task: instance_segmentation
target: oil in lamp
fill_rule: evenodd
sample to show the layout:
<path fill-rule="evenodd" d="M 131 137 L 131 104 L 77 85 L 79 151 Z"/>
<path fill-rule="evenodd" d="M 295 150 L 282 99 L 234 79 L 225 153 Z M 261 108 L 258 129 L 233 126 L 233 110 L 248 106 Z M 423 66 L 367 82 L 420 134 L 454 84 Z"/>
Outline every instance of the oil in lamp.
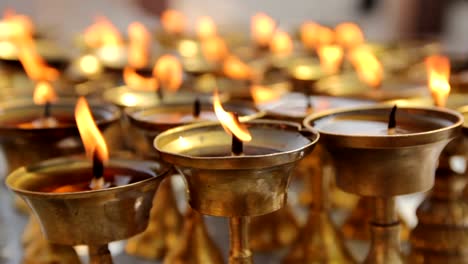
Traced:
<path fill-rule="evenodd" d="M 310 152 L 318 139 L 318 134 L 301 135 L 299 126 L 293 123 L 265 120 L 251 121 L 240 124 L 235 115 L 225 111 L 219 102 L 215 102 L 216 113 L 223 125 L 215 122 L 193 124 L 170 129 L 158 135 L 153 143 L 163 159 L 175 165 L 177 169 L 185 178 L 189 192 L 189 203 L 191 207 L 202 214 L 229 217 L 231 247 L 229 263 L 252 263 L 252 254 L 249 247 L 248 228 L 249 217 L 266 214 L 280 209 L 285 204 L 286 192 L 290 174 L 296 162 Z M 242 140 L 250 140 L 245 146 Z M 231 131 L 232 136 L 225 131 Z"/>
<path fill-rule="evenodd" d="M 317 261 L 328 262 L 353 263 L 353 259 L 345 246 L 340 233 L 330 218 L 329 182 L 333 176 L 328 173 L 330 165 L 323 149 L 319 143 L 319 148 L 312 154 L 308 156 L 298 164 L 295 174 L 303 179 L 304 191 L 300 198 L 309 206 L 309 215 L 305 226 L 299 229 L 297 238 L 292 241 L 292 246 L 282 263 L 313 263 Z M 302 94 L 291 93 L 279 99 L 257 105 L 268 113 L 266 117 L 282 120 L 300 122 L 311 113 L 318 113 L 332 109 L 374 104 L 373 101 L 325 96 L 311 96 L 307 97 Z M 269 215 L 253 218 L 251 222 L 265 223 L 278 223 L 278 220 Z M 258 235 L 252 235 L 252 245 L 255 245 L 254 240 L 259 240 L 264 236 Z M 265 246 L 276 244 L 264 240 Z M 269 230 L 273 235 L 282 231 Z"/>
<path fill-rule="evenodd" d="M 125 112 L 132 129 L 128 129 L 137 154 L 148 159 L 154 159 L 160 157 L 155 149 L 150 147 L 155 137 L 160 133 L 168 129 L 187 124 L 208 121 L 213 121 L 217 120 L 212 104 L 203 103 L 197 100 L 192 103 L 164 104 L 147 108 L 129 108 Z M 167 215 L 173 215 L 175 209 L 175 202 L 166 202 L 174 200 L 174 196 L 170 182 L 161 185 L 162 190 L 158 192 L 161 196 L 165 193 L 165 197 L 155 201 L 156 208 L 153 208 L 149 226 L 149 230 L 145 231 L 142 235 L 148 232 L 153 233 L 152 237 L 146 236 L 146 240 L 133 241 L 146 248 L 148 244 L 158 247 L 162 244 L 166 247 L 159 251 L 158 258 L 162 256 L 166 253 L 171 255 L 177 252 L 178 257 L 183 251 L 194 256 L 199 254 L 211 256 L 215 264 L 218 254 L 216 249 L 208 252 L 212 243 L 205 231 L 204 222 L 200 219 L 193 220 L 193 213 L 186 214 L 184 218 L 185 225 L 191 226 L 191 228 L 184 228 L 181 235 L 179 229 L 175 229 L 163 231 L 158 234 L 151 231 L 153 227 L 160 226 L 164 223 L 170 225 L 174 222 L 181 221 L 175 216 L 169 219 Z M 255 119 L 261 117 L 264 113 L 260 112 L 252 105 L 246 102 L 242 102 L 231 101 L 225 103 L 225 107 L 230 111 L 238 113 L 242 121 Z M 194 242 L 194 239 L 207 242 L 193 251 L 188 249 L 196 245 L 201 242 Z M 175 243 L 170 243 L 174 236 L 180 236 L 182 241 Z M 195 234 L 188 234 L 185 232 L 196 232 Z M 174 257 L 167 256 L 168 259 L 173 259 Z M 183 238 L 190 239 L 184 242 Z M 220 99 L 216 93 L 215 98 Z M 156 247 L 153 252 L 157 251 Z"/>
<path fill-rule="evenodd" d="M 78 128 L 86 150 L 87 158 L 79 157 L 58 158 L 41 162 L 20 168 L 11 173 L 6 180 L 7 186 L 24 199 L 38 218 L 45 237 L 52 243 L 72 246 L 86 244 L 89 248 L 90 263 L 112 263 L 112 258 L 107 247 L 109 242 L 128 238 L 143 231 L 147 225 L 149 212 L 155 192 L 164 175 L 168 173 L 169 167 L 161 163 L 144 161 L 119 159 L 109 159 L 105 141 L 94 122 L 91 112 L 85 99 L 81 97 L 77 103 L 75 112 Z"/>
<path fill-rule="evenodd" d="M 336 180 L 337 186 L 345 191 L 372 198 L 373 216 L 370 222 L 371 236 L 371 248 L 364 263 L 403 263 L 403 259 L 400 253 L 399 232 L 399 223 L 396 212 L 395 203 L 395 196 L 426 191 L 433 186 L 435 170 L 438 158 L 443 148 L 458 135 L 463 119 L 459 113 L 446 109 L 424 108 L 401 108 L 386 106 L 374 106 L 331 111 L 309 116 L 304 120 L 304 125 L 308 128 L 315 128 L 320 132 L 324 148 L 330 153 L 336 173 Z"/>

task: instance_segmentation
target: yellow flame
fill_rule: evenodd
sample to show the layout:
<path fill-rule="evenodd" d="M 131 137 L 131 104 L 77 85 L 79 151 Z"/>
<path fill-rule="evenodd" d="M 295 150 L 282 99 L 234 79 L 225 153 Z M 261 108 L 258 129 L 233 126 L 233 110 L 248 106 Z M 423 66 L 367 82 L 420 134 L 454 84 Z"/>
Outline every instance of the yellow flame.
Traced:
<path fill-rule="evenodd" d="M 24 37 L 26 35 L 32 36 L 34 32 L 34 25 L 29 17 L 25 15 L 17 14 L 13 9 L 7 9 L 4 13 L 4 17 L 0 23 L 0 39 L 13 41 L 20 37 Z"/>
<path fill-rule="evenodd" d="M 364 43 L 364 35 L 360 28 L 357 24 L 349 22 L 345 22 L 340 24 L 335 27 L 336 40 L 338 44 L 344 47 L 349 49 L 357 46 L 363 43 Z"/>
<path fill-rule="evenodd" d="M 98 128 L 95 122 L 86 99 L 84 97 L 80 97 L 77 102 L 75 109 L 75 117 L 77 124 L 78 129 L 82 140 L 85 147 L 86 153 L 89 158 L 92 158 L 96 151 L 100 160 L 104 162 L 109 159 L 109 155 L 105 140 Z"/>
<path fill-rule="evenodd" d="M 213 105 L 215 113 L 221 124 L 226 131 L 233 134 L 242 141 L 251 141 L 252 137 L 250 133 L 246 127 L 240 123 L 235 119 L 233 114 L 229 112 L 226 112 L 222 106 L 218 93 L 217 89 L 215 89 L 213 97 Z"/>
<path fill-rule="evenodd" d="M 311 49 L 315 49 L 322 45 L 328 45 L 334 42 L 335 34 L 333 30 L 327 27 L 322 26 L 316 23 L 310 21 L 306 21 L 301 25 L 300 30 L 300 35 L 301 41 L 306 48 Z"/>
<path fill-rule="evenodd" d="M 183 73 L 182 66 L 179 60 L 175 56 L 171 55 L 162 55 L 157 61 L 153 69 L 153 76 L 155 76 L 160 86 L 170 90 L 171 91 L 177 91 L 181 85 L 183 80 Z"/>
<path fill-rule="evenodd" d="M 121 46 L 123 42 L 122 36 L 116 27 L 105 17 L 101 16 L 95 18 L 95 22 L 85 30 L 84 35 L 84 40 L 86 44 L 90 47 L 96 48 L 106 46 Z"/>
<path fill-rule="evenodd" d="M 34 92 L 33 99 L 35 104 L 42 105 L 48 103 L 54 102 L 57 100 L 57 96 L 52 86 L 49 82 L 41 81 L 36 84 Z"/>
<path fill-rule="evenodd" d="M 289 34 L 283 31 L 276 31 L 273 36 L 270 45 L 270 49 L 273 54 L 282 55 L 284 56 L 289 55 L 293 52 L 293 42 Z"/>
<path fill-rule="evenodd" d="M 365 47 L 360 46 L 353 49 L 350 53 L 350 59 L 357 72 L 360 79 L 362 81 L 368 85 L 375 88 L 379 87 L 382 81 L 383 77 L 383 68 L 381 64 L 374 54 Z"/>
<path fill-rule="evenodd" d="M 151 34 L 144 25 L 138 22 L 134 22 L 129 25 L 128 30 L 130 42 L 129 45 L 128 61 L 130 66 L 136 68 L 143 68 L 147 66 L 149 62 L 149 53 L 151 42 Z"/>
<path fill-rule="evenodd" d="M 201 46 L 203 55 L 206 59 L 206 60 L 214 62 L 219 62 L 223 60 L 229 53 L 228 47 L 227 46 L 223 38 L 217 36 L 213 36 L 213 37 L 206 38 L 201 42 Z"/>
<path fill-rule="evenodd" d="M 34 80 L 44 80 L 51 81 L 57 79 L 59 75 L 59 73 L 56 69 L 49 67 L 36 51 L 33 39 L 29 36 L 24 36 L 18 41 L 19 52 L 18 56 L 28 77 Z"/>
<path fill-rule="evenodd" d="M 134 68 L 128 66 L 124 68 L 123 76 L 125 84 L 129 87 L 134 89 L 150 91 L 154 91 L 158 88 L 158 84 L 156 78 L 152 77 L 146 77 L 146 78 L 138 74 Z"/>
<path fill-rule="evenodd" d="M 252 85 L 250 91 L 253 99 L 256 104 L 260 104 L 275 101 L 279 99 L 281 94 L 273 92 L 270 88 L 264 86 L 258 85 Z"/>
<path fill-rule="evenodd" d="M 444 107 L 451 88 L 449 83 L 450 73 L 450 62 L 448 57 L 439 55 L 434 55 L 426 58 L 425 62 L 426 66 L 427 73 L 428 79 L 428 85 L 432 93 L 434 99 L 435 105 L 440 107 Z"/>
<path fill-rule="evenodd" d="M 163 28 L 167 33 L 172 34 L 180 34 L 184 32 L 186 24 L 186 17 L 180 12 L 176 10 L 168 9 L 163 12 L 160 19 L 161 24 Z"/>
<path fill-rule="evenodd" d="M 251 79 L 252 75 L 252 69 L 246 64 L 237 57 L 233 55 L 230 55 L 224 60 L 223 65 L 223 71 L 224 75 L 230 78 L 238 80 L 246 80 Z"/>
<path fill-rule="evenodd" d="M 321 65 L 325 72 L 329 74 L 333 74 L 338 73 L 342 62 L 343 56 L 343 50 L 340 46 L 336 45 L 323 45 L 318 48 L 318 53 L 320 60 Z"/>
<path fill-rule="evenodd" d="M 204 39 L 214 37 L 217 35 L 217 31 L 216 26 L 214 22 L 211 17 L 205 16 L 201 16 L 203 17 L 198 18 L 196 27 L 197 35 L 200 39 Z"/>
<path fill-rule="evenodd" d="M 270 40 L 271 40 L 276 29 L 276 22 L 270 17 L 264 13 L 256 13 L 251 19 L 251 31 L 252 37 L 255 43 L 260 46 L 268 47 Z"/>

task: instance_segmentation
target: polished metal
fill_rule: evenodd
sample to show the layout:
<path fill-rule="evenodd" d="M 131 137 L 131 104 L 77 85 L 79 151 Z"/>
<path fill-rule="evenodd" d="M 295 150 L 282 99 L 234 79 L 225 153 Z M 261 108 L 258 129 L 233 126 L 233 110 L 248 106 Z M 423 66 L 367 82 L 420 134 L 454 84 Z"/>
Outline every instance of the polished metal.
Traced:
<path fill-rule="evenodd" d="M 128 238 L 141 232 L 146 229 L 154 195 L 162 179 L 169 171 L 169 167 L 163 163 L 133 160 L 111 159 L 106 164 L 106 171 L 113 175 L 120 174 L 147 177 L 146 179 L 133 183 L 107 189 L 66 193 L 54 193 L 39 191 L 46 187 L 82 181 L 84 177 L 91 179 L 91 162 L 81 157 L 69 157 L 49 160 L 15 170 L 6 178 L 6 185 L 24 199 L 38 218 L 43 232 L 49 242 L 64 245 L 79 245 L 83 244 L 97 248 L 98 252 L 106 253 L 103 249 L 109 242 Z"/>

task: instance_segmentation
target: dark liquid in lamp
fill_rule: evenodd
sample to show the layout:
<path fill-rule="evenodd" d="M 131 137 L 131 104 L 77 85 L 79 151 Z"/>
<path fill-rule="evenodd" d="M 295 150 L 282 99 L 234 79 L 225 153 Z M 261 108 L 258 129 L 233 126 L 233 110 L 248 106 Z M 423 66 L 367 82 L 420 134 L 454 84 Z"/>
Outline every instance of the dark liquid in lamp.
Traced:
<path fill-rule="evenodd" d="M 224 146 L 215 146 L 211 147 L 195 148 L 185 152 L 181 153 L 186 155 L 198 157 L 226 157 L 231 156 L 231 150 L 230 145 Z M 271 148 L 255 146 L 248 145 L 244 144 L 244 153 L 243 151 L 244 156 L 256 156 L 276 153 L 280 151 Z"/>
<path fill-rule="evenodd" d="M 54 193 L 65 193 L 74 192 L 91 191 L 90 185 L 92 180 L 91 172 L 86 173 L 81 173 L 82 177 L 76 176 L 66 180 L 57 180 L 57 182 L 48 182 L 46 186 L 38 186 L 34 191 Z M 151 178 L 152 176 L 147 174 L 135 172 L 131 172 L 131 174 L 128 174 L 122 171 L 122 173 L 117 173 L 113 174 L 109 169 L 110 172 L 105 172 L 104 176 L 106 189 L 125 185 L 142 181 Z M 67 178 L 68 175 L 63 175 L 63 178 Z M 53 177 L 56 179 L 59 177 Z"/>
<path fill-rule="evenodd" d="M 67 127 L 76 125 L 75 119 L 73 115 L 55 115 L 51 115 L 55 122 L 51 122 L 44 120 L 44 117 L 35 115 L 33 116 L 19 117 L 15 117 L 14 120 L 0 120 L 0 125 L 6 127 L 16 127 L 25 129 L 44 128 L 63 127 Z"/>

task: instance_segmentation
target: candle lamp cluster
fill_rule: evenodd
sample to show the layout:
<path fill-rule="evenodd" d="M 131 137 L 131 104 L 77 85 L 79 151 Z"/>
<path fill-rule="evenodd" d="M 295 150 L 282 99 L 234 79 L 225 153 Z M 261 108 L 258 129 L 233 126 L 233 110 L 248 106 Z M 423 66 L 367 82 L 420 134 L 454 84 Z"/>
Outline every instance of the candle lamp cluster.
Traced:
<path fill-rule="evenodd" d="M 261 12 L 252 16 L 249 28 L 225 31 L 209 16 L 199 16 L 191 29 L 189 15 L 170 9 L 161 14 L 158 26 L 134 21 L 123 32 L 107 18 L 100 15 L 75 38 L 73 53 L 61 47 L 26 15 L 8 9 L 0 22 L 0 147 L 5 157 L 5 184 L 17 198 L 15 205 L 2 204 L 2 210 L 20 209 L 30 219 L 22 237 L 25 263 L 80 263 L 86 259 L 91 263 L 114 263 L 109 244 L 125 240 L 125 259 L 138 264 L 140 260 L 168 263 L 225 263 L 236 264 L 263 263 L 265 254 L 276 263 L 370 263 L 374 264 L 415 263 L 465 263 L 468 238 L 463 211 L 466 206 L 466 173 L 455 168 L 454 161 L 466 165 L 468 101 L 463 67 L 451 68 L 450 57 L 444 54 L 440 43 L 423 41 L 371 42 L 357 24 L 348 22 L 325 26 L 313 21 L 304 21 L 292 35 L 273 17 Z M 417 210 L 418 226 L 408 226 L 409 237 L 399 235 L 402 219 L 396 196 L 426 192 L 425 199 Z M 226 226 L 206 224 L 220 217 L 228 219 Z M 74 251 L 79 244 L 88 246 L 87 256 Z M 369 249 L 348 246 L 354 243 L 368 243 Z M 229 236 L 229 243 L 215 238 Z M 298 213 L 306 216 L 306 221 L 299 220 Z M 7 228 L 18 223 L 6 223 Z"/>

